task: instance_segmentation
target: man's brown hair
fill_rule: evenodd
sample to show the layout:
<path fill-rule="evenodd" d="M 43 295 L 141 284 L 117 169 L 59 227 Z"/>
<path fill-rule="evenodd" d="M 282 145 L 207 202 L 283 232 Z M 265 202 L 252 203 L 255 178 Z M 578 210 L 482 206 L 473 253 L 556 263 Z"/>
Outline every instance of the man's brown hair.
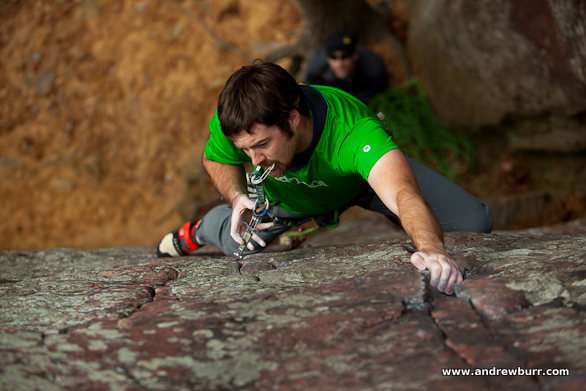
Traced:
<path fill-rule="evenodd" d="M 309 115 L 309 110 L 300 87 L 292 76 L 284 68 L 272 63 L 255 62 L 251 65 L 243 67 L 230 76 L 219 97 L 218 110 L 218 115 L 222 130 L 228 139 L 232 139 L 241 132 L 245 131 L 249 133 L 254 124 L 262 124 L 268 126 L 277 126 L 290 137 L 293 133 L 289 125 L 289 118 L 291 110 L 297 110 L 303 115 Z"/>

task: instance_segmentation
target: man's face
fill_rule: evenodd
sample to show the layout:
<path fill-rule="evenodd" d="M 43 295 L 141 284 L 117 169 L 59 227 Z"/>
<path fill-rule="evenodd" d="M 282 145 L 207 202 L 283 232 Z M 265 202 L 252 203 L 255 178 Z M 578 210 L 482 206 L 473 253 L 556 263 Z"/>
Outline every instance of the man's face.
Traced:
<path fill-rule="evenodd" d="M 354 73 L 358 57 L 358 53 L 349 54 L 339 50 L 329 54 L 327 60 L 330 67 L 336 76 L 336 77 L 340 79 L 344 79 L 350 76 Z"/>
<path fill-rule="evenodd" d="M 274 177 L 280 177 L 284 175 L 288 169 L 295 153 L 295 144 L 293 140 L 277 126 L 268 126 L 260 124 L 254 124 L 250 133 L 243 131 L 238 134 L 233 140 L 236 147 L 243 150 L 247 155 L 251 157 L 253 165 L 259 165 L 265 169 L 275 163 L 275 166 L 270 175 Z"/>

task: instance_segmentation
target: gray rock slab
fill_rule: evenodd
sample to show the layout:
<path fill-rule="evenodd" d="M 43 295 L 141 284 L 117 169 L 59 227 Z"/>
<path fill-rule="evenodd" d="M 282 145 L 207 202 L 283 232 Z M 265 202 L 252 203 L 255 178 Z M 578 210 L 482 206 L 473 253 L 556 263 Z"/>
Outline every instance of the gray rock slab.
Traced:
<path fill-rule="evenodd" d="M 241 261 L 207 251 L 187 258 L 157 259 L 152 248 L 120 248 L 93 250 L 58 249 L 33 252 L 1 252 L 0 262 L 0 389 L 53 390 L 194 390 L 256 389 L 265 390 L 364 390 L 477 389 L 554 390 L 579 389 L 586 381 L 586 235 L 532 235 L 528 233 L 501 233 L 486 234 L 446 233 L 446 246 L 467 276 L 450 297 L 429 288 L 428 273 L 417 271 L 408 260 L 414 249 L 407 237 L 391 235 L 391 240 L 368 240 L 364 236 L 353 243 L 341 235 L 341 244 L 320 244 L 310 238 L 300 249 L 284 252 L 264 252 Z M 474 376 L 445 376 L 445 369 L 480 371 Z M 496 370 L 533 370 L 529 375 L 493 375 Z M 547 375 L 546 370 L 569 370 L 569 375 Z"/>

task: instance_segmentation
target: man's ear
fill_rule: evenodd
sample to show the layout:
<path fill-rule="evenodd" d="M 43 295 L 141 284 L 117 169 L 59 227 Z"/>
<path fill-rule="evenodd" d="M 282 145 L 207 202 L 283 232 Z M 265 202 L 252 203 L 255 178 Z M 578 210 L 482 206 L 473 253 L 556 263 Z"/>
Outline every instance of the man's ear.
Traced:
<path fill-rule="evenodd" d="M 301 120 L 301 115 L 298 110 L 297 110 L 294 109 L 290 111 L 289 122 L 291 129 L 295 129 L 298 127 Z"/>

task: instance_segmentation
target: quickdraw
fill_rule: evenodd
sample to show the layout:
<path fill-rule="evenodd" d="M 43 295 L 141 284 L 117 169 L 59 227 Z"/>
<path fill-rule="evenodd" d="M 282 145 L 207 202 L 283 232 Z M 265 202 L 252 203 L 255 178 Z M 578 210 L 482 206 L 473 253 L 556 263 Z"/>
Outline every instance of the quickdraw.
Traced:
<path fill-rule="evenodd" d="M 269 207 L 269 201 L 265 194 L 262 182 L 267 178 L 269 174 L 274 168 L 275 164 L 274 163 L 261 174 L 261 167 L 257 166 L 250 176 L 250 185 L 252 185 L 252 193 L 256 195 L 255 205 L 252 211 L 252 217 L 249 223 L 242 223 L 246 226 L 246 230 L 242 237 L 244 243 L 240 245 L 234 255 L 240 259 L 244 258 L 243 253 L 253 234 L 260 231 L 256 227 L 264 216 L 266 215 Z"/>

